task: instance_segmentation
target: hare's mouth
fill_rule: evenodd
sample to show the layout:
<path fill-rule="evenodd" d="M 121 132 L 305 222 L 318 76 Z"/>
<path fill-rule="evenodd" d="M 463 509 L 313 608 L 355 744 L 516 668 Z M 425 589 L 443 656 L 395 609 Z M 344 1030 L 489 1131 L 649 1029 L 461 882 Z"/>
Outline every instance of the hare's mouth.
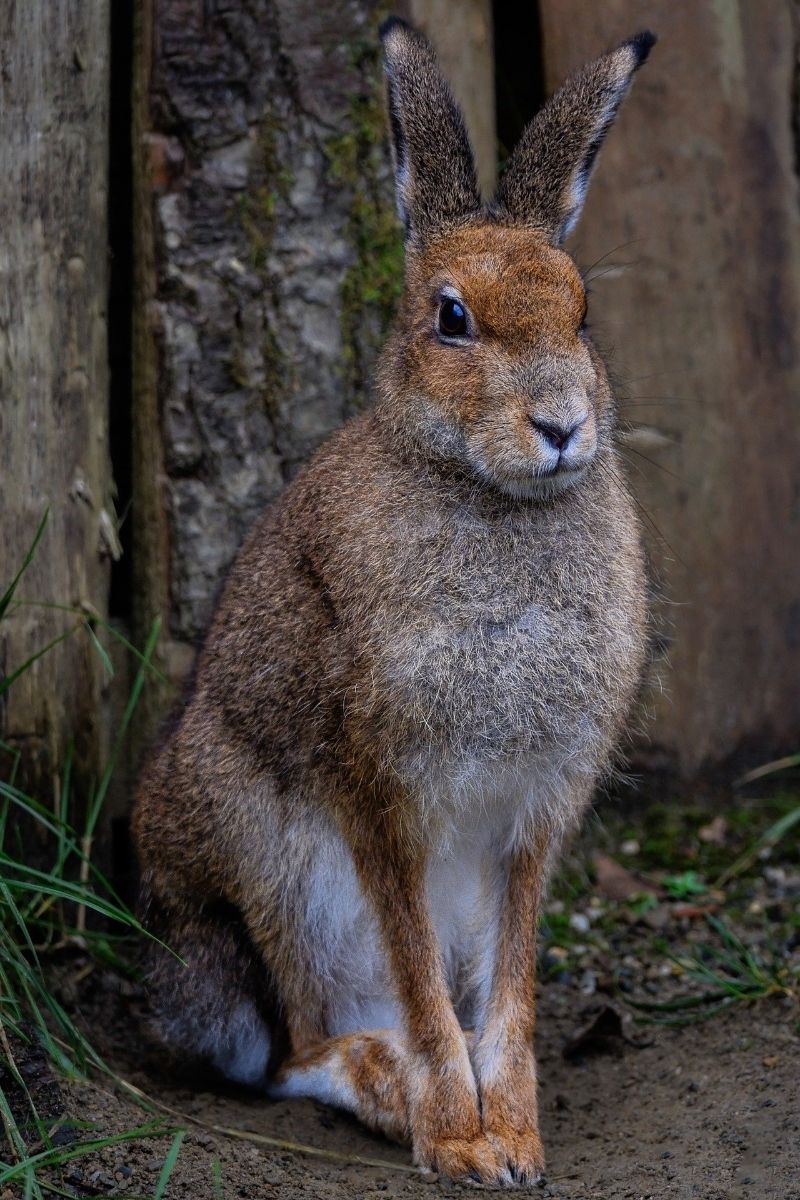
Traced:
<path fill-rule="evenodd" d="M 578 462 L 568 462 L 563 460 L 536 473 L 531 482 L 532 493 L 551 494 L 574 486 L 586 475 L 591 459 Z"/>
<path fill-rule="evenodd" d="M 566 487 L 571 486 L 580 481 L 586 473 L 591 462 L 592 456 L 576 461 L 569 461 L 562 459 L 557 463 L 543 471 L 540 477 L 545 481 L 556 482 L 558 487 Z"/>
<path fill-rule="evenodd" d="M 556 463 L 543 469 L 538 473 L 541 477 L 550 478 L 560 474 L 565 475 L 580 473 L 584 473 L 588 464 L 586 461 L 576 462 L 569 462 L 562 459 Z"/>
<path fill-rule="evenodd" d="M 531 471 L 501 472 L 486 470 L 480 471 L 502 492 L 521 499 L 547 499 L 578 485 L 586 474 L 591 463 L 591 458 L 578 463 L 560 463 Z"/>

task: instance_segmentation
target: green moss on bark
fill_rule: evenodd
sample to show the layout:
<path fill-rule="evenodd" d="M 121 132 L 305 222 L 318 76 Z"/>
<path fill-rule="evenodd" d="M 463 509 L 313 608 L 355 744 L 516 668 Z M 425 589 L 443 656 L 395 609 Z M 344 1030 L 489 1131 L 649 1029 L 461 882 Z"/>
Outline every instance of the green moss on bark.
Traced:
<path fill-rule="evenodd" d="M 341 289 L 342 367 L 352 406 L 359 409 L 365 402 L 369 376 L 377 352 L 393 317 L 403 282 L 403 238 L 390 200 L 390 189 L 387 183 L 384 110 L 379 78 L 377 56 L 372 45 L 358 52 L 357 66 L 368 76 L 368 90 L 351 101 L 348 132 L 328 139 L 325 147 L 333 179 L 350 190 L 352 198 L 345 234 L 353 250 L 353 262 L 345 274 Z"/>
<path fill-rule="evenodd" d="M 236 212 L 236 216 L 249 245 L 251 266 L 257 271 L 264 272 L 273 237 L 276 215 L 280 202 L 287 198 L 292 178 L 281 160 L 279 150 L 279 135 L 281 128 L 279 121 L 267 113 L 261 123 L 252 172 L 252 183 L 239 199 Z"/>

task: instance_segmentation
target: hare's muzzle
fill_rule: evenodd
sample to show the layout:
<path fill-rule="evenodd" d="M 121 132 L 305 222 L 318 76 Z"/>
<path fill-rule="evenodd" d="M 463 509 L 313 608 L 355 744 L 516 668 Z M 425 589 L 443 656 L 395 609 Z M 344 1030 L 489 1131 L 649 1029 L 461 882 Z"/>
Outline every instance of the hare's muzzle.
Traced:
<path fill-rule="evenodd" d="M 542 420 L 535 417 L 530 418 L 533 426 L 546 442 L 561 454 L 566 451 L 573 437 L 586 421 L 585 416 L 576 422 L 568 424 Z"/>

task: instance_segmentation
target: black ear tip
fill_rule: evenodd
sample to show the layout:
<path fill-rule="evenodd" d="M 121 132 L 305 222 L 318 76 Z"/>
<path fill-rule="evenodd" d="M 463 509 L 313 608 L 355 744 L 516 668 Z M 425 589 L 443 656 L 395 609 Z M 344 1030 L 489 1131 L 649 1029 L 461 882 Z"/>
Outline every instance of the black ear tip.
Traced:
<path fill-rule="evenodd" d="M 635 57 L 635 70 L 644 63 L 657 40 L 657 36 L 652 32 L 648 30 L 644 30 L 633 37 L 625 44 L 633 50 Z"/>
<path fill-rule="evenodd" d="M 406 35 L 414 35 L 416 32 L 410 24 L 404 20 L 396 16 L 392 16 L 383 21 L 379 27 L 379 36 L 382 42 L 385 42 L 388 37 L 395 31 L 399 31 Z"/>

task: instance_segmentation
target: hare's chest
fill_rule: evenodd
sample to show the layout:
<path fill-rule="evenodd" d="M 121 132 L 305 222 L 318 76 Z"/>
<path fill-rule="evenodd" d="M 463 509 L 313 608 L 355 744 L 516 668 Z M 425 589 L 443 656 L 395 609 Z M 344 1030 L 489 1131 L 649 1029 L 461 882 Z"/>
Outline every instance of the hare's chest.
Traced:
<path fill-rule="evenodd" d="M 393 543 L 397 565 L 375 610 L 359 686 L 370 731 L 381 740 L 384 759 L 408 779 L 430 777 L 432 767 L 457 781 L 491 772 L 491 761 L 512 758 L 521 771 L 531 757 L 600 763 L 619 714 L 628 702 L 628 683 L 637 649 L 637 636 L 621 588 L 620 552 L 602 530 L 590 541 L 582 533 L 524 513 L 493 524 L 465 518 L 405 547 L 399 538 Z"/>
<path fill-rule="evenodd" d="M 424 739 L 461 745 L 475 752 L 531 748 L 537 740 L 549 740 L 568 714 L 578 707 L 591 709 L 591 695 L 586 692 L 587 679 L 605 675 L 605 652 L 579 607 L 558 611 L 537 595 L 502 596 L 485 605 L 438 604 L 416 621 L 411 621 L 387 653 L 387 671 L 392 683 L 391 694 L 401 714 L 409 714 Z"/>

